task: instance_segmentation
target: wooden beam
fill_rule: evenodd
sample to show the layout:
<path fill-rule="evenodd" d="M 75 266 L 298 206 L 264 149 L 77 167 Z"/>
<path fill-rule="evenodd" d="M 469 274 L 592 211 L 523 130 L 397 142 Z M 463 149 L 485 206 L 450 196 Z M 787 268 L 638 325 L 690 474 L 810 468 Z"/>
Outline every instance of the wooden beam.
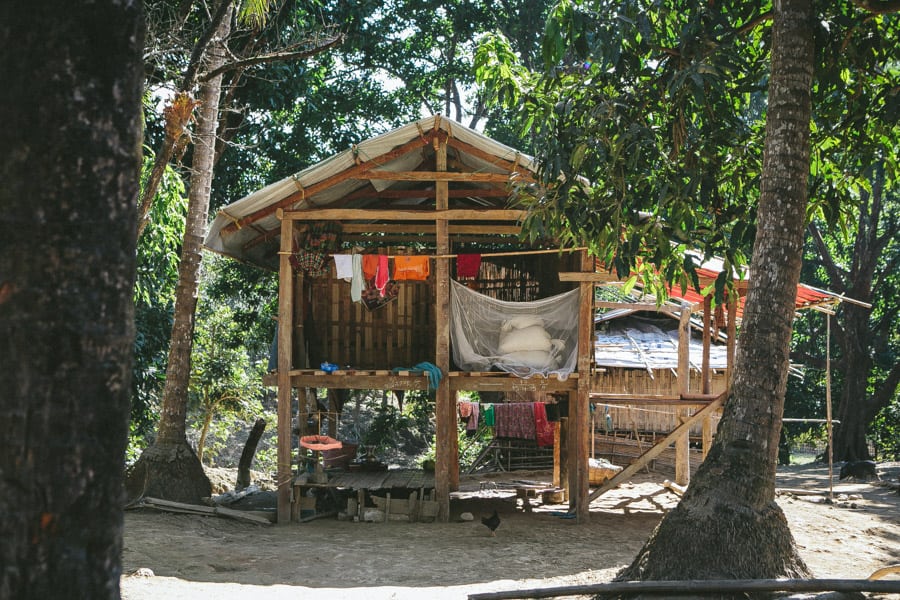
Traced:
<path fill-rule="evenodd" d="M 737 308 L 738 302 L 736 297 L 729 296 L 727 303 L 727 325 L 726 329 L 727 333 L 726 350 L 726 388 L 730 389 L 734 367 L 736 347 L 736 334 L 737 328 L 736 324 L 737 318 Z"/>
<path fill-rule="evenodd" d="M 277 210 L 290 206 L 296 202 L 300 201 L 359 174 L 428 144 L 430 140 L 424 137 L 420 136 L 386 153 L 367 161 L 363 161 L 343 171 L 300 190 L 241 219 L 222 228 L 222 234 L 231 233 L 247 225 L 272 214 Z"/>
<path fill-rule="evenodd" d="M 723 404 L 725 397 L 724 392 L 703 408 L 688 418 L 664 438 L 637 459 L 598 488 L 590 496 L 588 501 L 592 501 L 607 491 L 626 481 L 652 460 L 659 455 L 675 441 L 682 437 L 687 438 L 690 429 L 693 425 L 720 408 Z"/>
<path fill-rule="evenodd" d="M 534 175 L 522 165 L 520 165 L 513 161 L 508 160 L 486 152 L 472 145 L 455 138 L 451 137 L 447 141 L 448 145 L 453 148 L 474 156 L 486 162 L 508 171 L 518 173 L 526 173 L 530 176 Z"/>
<path fill-rule="evenodd" d="M 294 387 L 300 388 L 304 387 L 330 389 L 364 389 L 387 390 L 428 390 L 427 376 L 409 375 L 402 376 L 393 374 L 376 375 L 358 374 L 324 374 L 320 375 L 310 374 L 293 374 L 290 381 Z"/>
<path fill-rule="evenodd" d="M 455 394 L 450 392 L 449 377 L 443 377 L 435 393 L 436 427 L 436 457 L 435 488 L 438 505 L 438 521 L 449 522 L 450 492 L 457 488 L 459 479 Z M 445 374 L 449 373 L 450 360 L 449 309 L 450 281 L 449 258 L 437 258 L 435 262 L 435 364 Z M 442 177 L 446 168 L 446 141 L 435 138 L 436 171 L 432 179 L 436 181 L 436 213 L 441 213 L 441 217 L 436 219 L 436 250 L 439 255 L 450 254 L 448 222 L 445 217 L 448 204 L 448 180 Z"/>
<path fill-rule="evenodd" d="M 711 296 L 704 296 L 702 322 L 703 326 L 702 345 L 703 343 L 701 370 L 701 393 L 708 394 L 711 390 L 710 358 L 712 315 Z"/>
<path fill-rule="evenodd" d="M 342 233 L 346 234 L 363 233 L 406 233 L 419 235 L 436 233 L 436 225 L 432 223 L 421 224 L 416 222 L 411 222 L 402 224 L 382 223 L 347 223 L 342 225 Z M 517 235 L 521 233 L 521 225 L 480 225 L 450 224 L 447 229 L 450 235 L 468 234 L 477 235 Z"/>
<path fill-rule="evenodd" d="M 365 172 L 355 174 L 351 178 L 360 179 L 395 181 L 447 181 L 485 183 L 504 183 L 510 181 L 511 175 L 507 173 L 467 172 L 431 171 L 399 171 L 377 170 L 372 169 Z M 530 176 L 521 176 L 525 181 L 534 181 Z"/>
<path fill-rule="evenodd" d="M 589 449 L 588 429 L 590 422 L 590 374 L 594 345 L 594 284 L 589 281 L 582 281 L 579 286 L 578 343 L 578 353 L 577 370 L 580 375 L 577 390 L 573 395 L 575 409 L 570 436 L 573 440 L 574 455 L 569 455 L 574 461 L 573 468 L 570 468 L 570 478 L 572 482 L 572 497 L 575 501 L 576 523 L 586 523 L 589 519 Z M 591 272 L 594 268 L 594 262 L 585 249 L 580 254 L 581 272 Z M 572 409 L 572 403 L 570 403 L 570 416 Z"/>
<path fill-rule="evenodd" d="M 290 522 L 291 514 L 292 468 L 291 422 L 292 392 L 290 373 L 292 367 L 293 299 L 293 271 L 290 260 L 293 221 L 283 220 L 281 224 L 281 250 L 279 258 L 279 307 L 277 379 L 278 384 L 277 401 L 277 523 L 282 524 Z"/>
<path fill-rule="evenodd" d="M 434 199 L 436 195 L 436 190 L 432 188 L 422 189 L 396 189 L 390 188 L 379 191 L 373 188 L 369 189 L 365 188 L 344 196 L 341 201 L 348 201 L 373 198 L 378 199 Z M 509 191 L 503 188 L 489 187 L 480 187 L 478 188 L 454 188 L 448 190 L 448 198 L 455 198 L 480 197 L 485 198 L 509 198 Z"/>
<path fill-rule="evenodd" d="M 651 311 L 668 312 L 676 311 L 678 308 L 669 304 L 658 305 L 655 303 L 650 303 L 602 301 L 597 301 L 593 303 L 595 308 L 614 309 L 625 309 Z"/>
<path fill-rule="evenodd" d="M 452 391 L 496 391 L 521 393 L 525 392 L 548 393 L 567 392 L 576 390 L 580 378 L 576 377 L 577 373 L 573 373 L 565 380 L 561 380 L 555 377 L 534 377 L 526 379 L 513 376 L 504 377 L 472 376 L 455 376 L 452 372 L 449 383 Z"/>
<path fill-rule="evenodd" d="M 677 381 L 679 394 L 688 394 L 690 390 L 690 339 L 691 335 L 690 326 L 691 308 L 683 304 L 681 311 L 679 323 L 678 363 L 677 372 Z M 690 469 L 689 436 L 687 432 L 675 440 L 675 480 L 678 485 L 687 486 L 690 482 Z M 685 409 L 678 409 L 675 416 L 679 422 L 683 422 L 689 412 Z"/>
<path fill-rule="evenodd" d="M 587 272 L 558 272 L 559 280 L 563 282 L 580 282 L 603 283 L 608 283 L 621 282 L 622 280 L 614 274 L 605 272 L 598 272 L 591 271 Z"/>
<path fill-rule="evenodd" d="M 283 212 L 285 219 L 302 221 L 327 220 L 341 221 L 358 220 L 419 221 L 432 221 L 436 220 L 455 221 L 521 221 L 526 216 L 526 211 L 509 209 L 457 209 L 417 210 L 377 209 L 329 209 L 309 209 Z"/>

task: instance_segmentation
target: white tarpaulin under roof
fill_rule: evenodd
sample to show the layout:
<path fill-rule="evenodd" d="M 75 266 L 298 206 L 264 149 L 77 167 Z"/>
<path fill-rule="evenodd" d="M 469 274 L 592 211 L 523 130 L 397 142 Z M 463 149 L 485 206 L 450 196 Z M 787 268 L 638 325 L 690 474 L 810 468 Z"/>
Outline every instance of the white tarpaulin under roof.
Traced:
<path fill-rule="evenodd" d="M 533 172 L 535 168 L 532 158 L 462 125 L 442 117 L 429 117 L 408 124 L 358 144 L 343 152 L 261 189 L 221 209 L 211 225 L 205 243 L 206 249 L 271 269 L 276 269 L 280 223 L 275 214 L 276 209 L 293 210 L 334 207 L 347 208 L 368 208 L 376 206 L 378 193 L 390 188 L 399 190 L 424 189 L 434 185 L 433 181 L 415 182 L 377 179 L 377 171 L 433 171 L 434 151 L 430 143 L 432 132 L 444 132 L 448 140 L 448 171 L 496 174 L 504 174 L 514 177 L 517 172 Z M 462 207 L 492 206 L 506 207 L 508 197 L 497 197 L 497 183 L 466 182 L 472 197 L 455 200 Z M 426 209 L 426 199 L 404 198 L 391 203 L 393 207 L 411 208 L 418 202 Z M 478 199 L 478 189 L 494 191 L 488 198 Z M 382 200 L 376 207 L 386 208 Z M 365 195 L 364 190 L 372 190 L 372 195 Z M 353 193 L 354 199 L 344 200 Z"/>

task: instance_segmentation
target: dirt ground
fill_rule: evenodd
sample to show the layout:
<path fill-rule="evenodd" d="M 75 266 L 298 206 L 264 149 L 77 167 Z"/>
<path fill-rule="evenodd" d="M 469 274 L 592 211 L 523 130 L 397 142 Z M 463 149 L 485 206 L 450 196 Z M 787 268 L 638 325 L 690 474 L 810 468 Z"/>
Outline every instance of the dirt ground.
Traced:
<path fill-rule="evenodd" d="M 353 523 L 330 518 L 282 526 L 253 525 L 220 517 L 203 517 L 165 513 L 147 509 L 126 512 L 121 596 L 127 600 L 216 598 L 222 600 L 309 598 L 422 599 L 465 599 L 469 593 L 605 582 L 632 560 L 666 510 L 677 504 L 677 497 L 660 485 L 665 477 L 643 474 L 592 502 L 590 522 L 582 525 L 558 516 L 566 506 L 538 506 L 526 513 L 512 494 L 479 478 L 463 478 L 462 489 L 474 491 L 471 498 L 453 501 L 450 523 Z M 778 488 L 811 492 L 817 495 L 779 494 L 778 502 L 784 510 L 801 553 L 816 578 L 864 579 L 881 567 L 900 564 L 900 494 L 884 484 L 897 481 L 900 463 L 878 465 L 883 482 L 840 482 L 834 474 L 834 504 L 823 503 L 829 487 L 827 466 L 816 464 L 783 468 L 779 473 Z M 493 538 L 478 518 L 497 506 L 503 522 Z M 516 473 L 512 477 L 549 481 L 549 473 Z M 458 520 L 463 510 L 473 512 L 475 521 Z M 873 596 L 879 598 L 900 598 L 900 594 Z"/>

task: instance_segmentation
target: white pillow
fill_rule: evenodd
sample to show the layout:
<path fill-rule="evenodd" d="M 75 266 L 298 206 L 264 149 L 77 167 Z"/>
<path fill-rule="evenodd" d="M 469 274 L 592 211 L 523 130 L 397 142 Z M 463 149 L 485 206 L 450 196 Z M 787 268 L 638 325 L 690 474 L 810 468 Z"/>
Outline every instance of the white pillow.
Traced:
<path fill-rule="evenodd" d="M 515 329 L 501 333 L 498 348 L 498 354 L 507 354 L 511 352 L 526 351 L 540 351 L 547 352 L 551 350 L 552 344 L 550 335 L 541 325 L 533 325 L 525 328 Z"/>
<path fill-rule="evenodd" d="M 534 326 L 544 327 L 544 320 L 540 317 L 528 315 L 523 315 L 505 321 L 501 327 L 501 333 L 510 331 L 516 329 L 522 329 Z"/>
<path fill-rule="evenodd" d="M 558 368 L 558 361 L 549 352 L 543 351 L 519 351 L 505 354 L 502 358 L 502 363 L 512 366 L 521 366 L 541 370 L 545 369 L 552 370 Z"/>

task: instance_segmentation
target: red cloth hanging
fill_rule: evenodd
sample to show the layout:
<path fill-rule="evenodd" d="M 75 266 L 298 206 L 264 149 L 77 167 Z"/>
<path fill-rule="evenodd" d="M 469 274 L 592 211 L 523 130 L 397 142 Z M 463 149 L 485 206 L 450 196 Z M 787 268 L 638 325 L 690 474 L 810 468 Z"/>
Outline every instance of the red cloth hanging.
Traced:
<path fill-rule="evenodd" d="M 378 265 L 375 280 L 375 285 L 382 297 L 385 296 L 385 287 L 390 279 L 389 258 L 387 255 L 378 255 Z"/>
<path fill-rule="evenodd" d="M 479 273 L 482 258 L 481 254 L 459 254 L 457 257 L 457 277 L 477 277 Z"/>
<path fill-rule="evenodd" d="M 537 447 L 552 447 L 554 444 L 554 429 L 547 418 L 546 405 L 542 402 L 536 402 L 534 405 L 534 411 Z"/>

